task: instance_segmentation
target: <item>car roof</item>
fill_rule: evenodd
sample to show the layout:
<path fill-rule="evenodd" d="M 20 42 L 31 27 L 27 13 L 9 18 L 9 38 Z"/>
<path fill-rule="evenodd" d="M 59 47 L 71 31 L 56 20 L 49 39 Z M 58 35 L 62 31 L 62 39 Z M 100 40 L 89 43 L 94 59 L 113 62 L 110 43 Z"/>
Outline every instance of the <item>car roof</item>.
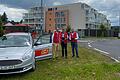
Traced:
<path fill-rule="evenodd" d="M 25 33 L 19 32 L 17 33 L 11 33 L 5 34 L 6 36 L 11 35 L 26 35 L 26 36 L 31 34 L 29 33 Z"/>

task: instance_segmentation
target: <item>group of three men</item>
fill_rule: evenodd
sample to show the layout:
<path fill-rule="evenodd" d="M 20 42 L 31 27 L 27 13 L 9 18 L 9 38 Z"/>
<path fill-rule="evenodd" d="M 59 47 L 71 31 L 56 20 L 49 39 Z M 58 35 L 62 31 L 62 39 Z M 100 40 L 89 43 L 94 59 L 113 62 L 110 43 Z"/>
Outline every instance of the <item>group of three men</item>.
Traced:
<path fill-rule="evenodd" d="M 53 50 L 54 51 L 53 54 L 53 58 L 59 57 L 58 56 L 58 54 L 60 45 L 61 45 L 62 51 L 62 57 L 68 58 L 67 57 L 67 43 L 70 42 L 71 42 L 72 52 L 72 57 L 74 57 L 75 56 L 74 49 L 76 51 L 76 55 L 77 59 L 79 57 L 78 54 L 78 46 L 77 41 L 79 37 L 78 38 L 78 33 L 74 31 L 74 30 L 73 28 L 70 34 L 68 34 L 68 32 L 64 29 L 61 30 L 63 31 L 59 31 L 59 30 L 57 27 L 52 36 Z"/>

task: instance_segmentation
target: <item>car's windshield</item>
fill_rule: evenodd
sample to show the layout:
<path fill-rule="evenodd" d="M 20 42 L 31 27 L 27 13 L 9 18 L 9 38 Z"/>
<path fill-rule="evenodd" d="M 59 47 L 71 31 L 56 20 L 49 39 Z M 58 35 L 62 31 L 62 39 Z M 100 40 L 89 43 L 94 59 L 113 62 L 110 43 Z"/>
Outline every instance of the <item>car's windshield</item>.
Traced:
<path fill-rule="evenodd" d="M 23 47 L 30 46 L 30 37 L 25 35 L 6 35 L 8 36 L 4 36 L 0 38 L 0 47 Z"/>

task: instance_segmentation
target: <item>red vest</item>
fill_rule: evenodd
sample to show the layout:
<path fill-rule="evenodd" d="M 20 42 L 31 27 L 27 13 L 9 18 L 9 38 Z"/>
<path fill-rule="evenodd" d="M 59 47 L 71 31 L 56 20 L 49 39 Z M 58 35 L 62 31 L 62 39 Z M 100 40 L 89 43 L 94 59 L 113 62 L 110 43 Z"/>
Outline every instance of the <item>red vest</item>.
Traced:
<path fill-rule="evenodd" d="M 61 36 L 60 34 L 61 38 L 60 39 L 62 43 L 62 38 L 64 38 L 64 43 L 66 44 L 68 41 L 68 36 L 67 32 L 64 32 L 64 37 L 62 37 L 62 33 L 61 32 Z"/>
<path fill-rule="evenodd" d="M 59 32 L 54 31 L 56 32 L 54 32 L 53 43 L 59 43 Z"/>
<path fill-rule="evenodd" d="M 77 38 L 77 33 L 75 32 L 71 33 L 70 34 L 71 38 L 71 42 L 76 42 L 78 41 L 74 38 Z"/>

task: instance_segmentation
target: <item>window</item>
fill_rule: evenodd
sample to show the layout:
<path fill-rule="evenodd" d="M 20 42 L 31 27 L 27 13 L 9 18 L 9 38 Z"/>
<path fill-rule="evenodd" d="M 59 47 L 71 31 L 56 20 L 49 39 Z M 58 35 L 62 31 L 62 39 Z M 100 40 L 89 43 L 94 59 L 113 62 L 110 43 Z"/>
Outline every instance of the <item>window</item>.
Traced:
<path fill-rule="evenodd" d="M 52 8 L 48 8 L 48 11 L 52 11 Z"/>
<path fill-rule="evenodd" d="M 58 24 L 57 27 L 60 28 L 61 28 L 61 24 Z"/>
<path fill-rule="evenodd" d="M 57 18 L 57 23 L 61 23 L 61 18 Z"/>
<path fill-rule="evenodd" d="M 88 24 L 86 24 L 86 28 L 88 29 Z"/>
<path fill-rule="evenodd" d="M 60 12 L 56 12 L 55 15 L 56 17 L 60 17 Z"/>
<path fill-rule="evenodd" d="M 86 10 L 86 15 L 90 14 L 89 13 L 89 10 Z"/>
<path fill-rule="evenodd" d="M 57 10 L 57 8 L 54 9 Z"/>
<path fill-rule="evenodd" d="M 63 18 L 63 22 L 65 23 L 66 22 L 66 18 Z"/>
<path fill-rule="evenodd" d="M 61 17 L 64 17 L 65 15 L 65 13 L 63 12 L 61 12 Z"/>
<path fill-rule="evenodd" d="M 48 25 L 51 26 L 51 24 Z"/>
<path fill-rule="evenodd" d="M 55 20 L 55 23 L 57 23 L 57 17 Z"/>
<path fill-rule="evenodd" d="M 66 24 L 61 24 L 61 28 L 65 28 L 66 26 Z"/>
<path fill-rule="evenodd" d="M 49 13 L 49 15 L 52 15 L 52 13 Z"/>
<path fill-rule="evenodd" d="M 51 17 L 49 20 L 51 21 Z"/>
<path fill-rule="evenodd" d="M 55 24 L 56 29 L 57 28 L 60 28 L 61 26 L 61 24 Z"/>

